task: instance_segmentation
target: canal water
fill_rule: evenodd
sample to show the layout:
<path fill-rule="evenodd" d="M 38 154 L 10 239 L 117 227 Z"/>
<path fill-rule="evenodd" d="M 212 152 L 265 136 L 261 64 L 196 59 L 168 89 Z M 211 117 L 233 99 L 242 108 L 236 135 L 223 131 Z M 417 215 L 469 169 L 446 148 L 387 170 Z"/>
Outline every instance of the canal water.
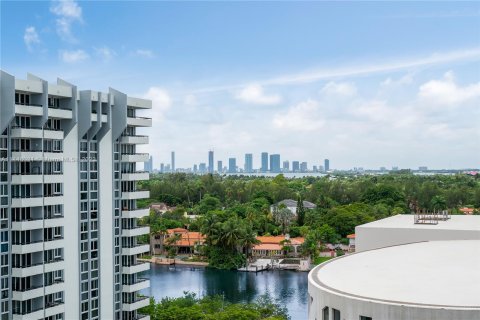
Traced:
<path fill-rule="evenodd" d="M 154 297 L 157 301 L 165 297 L 182 297 L 184 291 L 195 292 L 198 296 L 211 295 L 223 295 L 228 302 L 252 302 L 256 297 L 268 293 L 277 303 L 287 307 L 291 320 L 302 320 L 307 318 L 307 299 L 308 273 L 303 272 L 276 270 L 258 273 L 217 270 L 197 267 L 193 268 L 181 266 L 171 267 L 163 265 L 151 264 L 151 269 L 143 275 L 150 279 L 150 288 L 141 293 Z"/>

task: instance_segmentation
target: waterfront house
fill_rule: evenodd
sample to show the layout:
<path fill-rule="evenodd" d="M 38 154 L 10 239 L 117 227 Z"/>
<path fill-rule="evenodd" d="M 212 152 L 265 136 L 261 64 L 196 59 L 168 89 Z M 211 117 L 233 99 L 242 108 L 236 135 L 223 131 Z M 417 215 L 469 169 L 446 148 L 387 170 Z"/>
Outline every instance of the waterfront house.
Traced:
<path fill-rule="evenodd" d="M 304 242 L 305 239 L 302 237 L 291 238 L 287 235 L 280 235 L 278 236 L 257 236 L 257 239 L 260 243 L 252 247 L 252 256 L 259 258 L 264 257 L 279 257 L 287 255 L 294 256 L 300 255 L 301 251 L 301 246 Z M 289 248 L 289 251 L 284 249 Z"/>
<path fill-rule="evenodd" d="M 166 248 L 171 247 L 177 248 L 176 249 L 177 254 L 191 254 L 198 253 L 198 247 L 204 244 L 205 238 L 200 232 L 195 232 L 182 228 L 176 228 L 172 229 L 167 229 L 166 233 L 158 233 L 150 237 L 151 246 L 155 255 L 159 255 L 166 254 Z"/>

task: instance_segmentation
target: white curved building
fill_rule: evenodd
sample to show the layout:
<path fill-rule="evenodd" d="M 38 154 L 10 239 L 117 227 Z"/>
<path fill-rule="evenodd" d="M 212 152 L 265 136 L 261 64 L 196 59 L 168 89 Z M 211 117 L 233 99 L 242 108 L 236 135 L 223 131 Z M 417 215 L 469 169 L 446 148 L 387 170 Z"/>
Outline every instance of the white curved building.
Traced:
<path fill-rule="evenodd" d="M 309 275 L 309 305 L 308 318 L 314 320 L 434 320 L 480 320 L 480 240 L 456 240 L 454 241 L 436 241 L 422 242 L 389 247 L 367 251 L 340 257 L 321 264 L 312 270 Z"/>

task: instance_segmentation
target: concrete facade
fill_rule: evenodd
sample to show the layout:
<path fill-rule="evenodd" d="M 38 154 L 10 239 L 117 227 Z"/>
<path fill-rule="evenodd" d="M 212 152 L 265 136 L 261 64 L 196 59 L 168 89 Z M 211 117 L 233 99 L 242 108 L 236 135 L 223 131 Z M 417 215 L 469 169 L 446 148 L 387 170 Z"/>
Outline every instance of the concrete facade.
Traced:
<path fill-rule="evenodd" d="M 358 319 L 365 320 L 446 320 L 456 319 L 469 320 L 480 319 L 480 252 L 480 241 L 472 240 L 434 241 L 409 244 L 361 252 L 340 257 L 321 264 L 311 271 L 309 275 L 308 319 L 316 320 Z"/>
<path fill-rule="evenodd" d="M 421 224 L 414 224 L 414 215 L 397 215 L 355 227 L 356 243 L 356 251 L 358 252 L 390 246 L 423 241 L 438 240 L 480 240 L 480 216 L 452 215 L 447 221 L 439 221 L 437 225 Z"/>
<path fill-rule="evenodd" d="M 149 282 L 139 276 L 139 272 L 145 270 L 136 256 L 148 251 L 148 247 L 138 243 L 138 236 L 149 233 L 148 228 L 137 226 L 137 219 L 148 214 L 148 210 L 137 210 L 137 199 L 149 197 L 148 192 L 138 190 L 136 182 L 149 177 L 136 170 L 137 163 L 149 155 L 136 153 L 136 144 L 148 142 L 148 137 L 137 135 L 137 128 L 151 126 L 151 119 L 136 116 L 138 109 L 151 109 L 151 101 L 130 97 L 114 89 L 104 92 L 78 89 L 73 85 L 59 78 L 56 85 L 29 74 L 25 81 L 1 71 L 0 84 L 0 208 L 0 265 L 1 271 L 0 319 L 39 319 L 52 320 L 75 319 L 111 319 L 120 320 L 149 319 L 136 311 L 149 303 L 147 298 L 139 295 L 139 290 L 149 287 Z"/>

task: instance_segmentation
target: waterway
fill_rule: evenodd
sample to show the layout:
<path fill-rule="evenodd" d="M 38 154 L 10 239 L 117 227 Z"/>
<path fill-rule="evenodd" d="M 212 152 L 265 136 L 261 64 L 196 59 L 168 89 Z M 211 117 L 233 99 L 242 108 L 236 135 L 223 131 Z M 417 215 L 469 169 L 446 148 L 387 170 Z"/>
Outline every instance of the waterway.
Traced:
<path fill-rule="evenodd" d="M 275 270 L 258 273 L 216 270 L 198 267 L 193 268 L 178 266 L 174 268 L 168 266 L 151 264 L 151 269 L 144 276 L 150 278 L 150 288 L 141 293 L 154 297 L 157 301 L 165 297 L 182 297 L 184 291 L 195 292 L 198 296 L 211 295 L 223 295 L 226 301 L 234 302 L 250 302 L 260 295 L 269 294 L 277 303 L 287 307 L 291 320 L 302 320 L 307 318 L 307 297 L 308 273 L 304 272 Z"/>

